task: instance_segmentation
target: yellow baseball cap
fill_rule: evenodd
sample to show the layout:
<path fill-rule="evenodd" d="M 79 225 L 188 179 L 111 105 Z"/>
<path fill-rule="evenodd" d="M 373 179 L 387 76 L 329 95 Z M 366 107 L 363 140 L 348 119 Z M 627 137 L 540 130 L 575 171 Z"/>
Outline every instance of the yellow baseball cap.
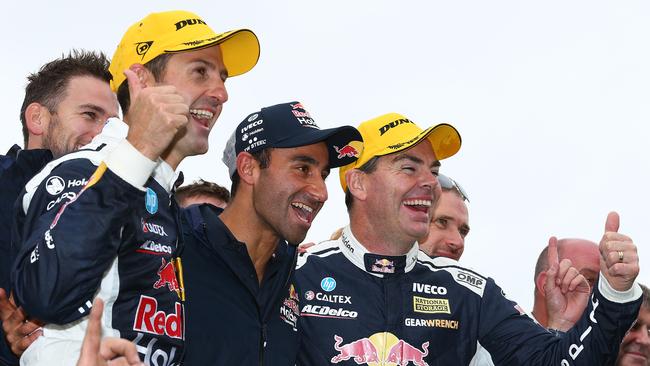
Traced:
<path fill-rule="evenodd" d="M 444 123 L 423 130 L 413 122 L 402 115 L 395 113 L 389 113 L 361 123 L 358 128 L 363 138 L 363 150 L 356 161 L 339 168 L 340 183 L 344 191 L 348 190 L 344 174 L 351 169 L 359 168 L 375 156 L 382 156 L 405 150 L 417 144 L 423 139 L 428 138 L 439 161 L 452 156 L 458 152 L 461 146 L 461 137 L 456 128 L 448 124 Z"/>
<path fill-rule="evenodd" d="M 251 30 L 245 29 L 233 30 L 218 34 L 213 31 L 202 18 L 195 14 L 187 11 L 166 11 L 168 12 L 152 13 L 134 24 L 126 31 L 113 56 L 109 69 L 113 77 L 111 87 L 114 93 L 126 78 L 122 72 L 136 63 L 144 64 L 162 54 L 195 50 L 219 44 L 221 48 L 224 64 L 228 72 L 229 77 L 240 75 L 252 69 L 256 64 L 259 58 L 260 51 L 258 38 Z"/>

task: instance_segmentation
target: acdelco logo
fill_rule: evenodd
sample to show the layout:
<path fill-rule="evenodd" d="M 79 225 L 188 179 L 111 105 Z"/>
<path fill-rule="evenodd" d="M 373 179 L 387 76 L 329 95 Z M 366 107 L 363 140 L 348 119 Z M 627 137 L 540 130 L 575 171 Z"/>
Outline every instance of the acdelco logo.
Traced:
<path fill-rule="evenodd" d="M 133 327 L 134 330 L 162 336 L 165 335 L 173 338 L 182 339 L 182 332 L 181 303 L 175 302 L 175 313 L 171 314 L 167 314 L 163 311 L 158 311 L 156 298 L 141 295 L 136 314 Z"/>
<path fill-rule="evenodd" d="M 203 20 L 196 18 L 198 19 L 189 19 L 180 21 L 176 23 L 175 22 L 176 30 L 177 31 L 189 25 L 203 24 L 205 25 L 206 24 Z"/>
<path fill-rule="evenodd" d="M 332 308 L 328 306 L 324 306 L 314 305 L 309 304 L 302 308 L 301 312 L 301 316 L 328 317 L 332 318 L 349 319 L 353 319 L 357 318 L 358 314 L 356 311 L 352 311 L 341 308 Z"/>
<path fill-rule="evenodd" d="M 379 129 L 380 135 L 382 135 L 390 129 L 404 123 L 414 123 L 408 119 L 397 119 L 399 120 L 392 121 L 389 123 L 383 126 Z"/>

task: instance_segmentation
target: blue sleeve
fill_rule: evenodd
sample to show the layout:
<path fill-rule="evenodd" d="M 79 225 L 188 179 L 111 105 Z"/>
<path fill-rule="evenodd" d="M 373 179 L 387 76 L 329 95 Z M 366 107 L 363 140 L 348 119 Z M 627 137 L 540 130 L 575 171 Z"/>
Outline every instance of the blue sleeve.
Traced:
<path fill-rule="evenodd" d="M 484 303 L 481 312 L 481 323 L 479 333 L 480 342 L 490 353 L 496 365 L 581 365 L 588 366 L 613 364 L 623 337 L 635 319 L 642 299 L 626 303 L 618 303 L 610 301 L 603 297 L 597 288 L 593 292 L 587 307 L 580 319 L 571 330 L 565 333 L 550 332 L 535 322 L 521 311 L 517 304 L 507 299 L 499 287 L 490 279 L 483 299 Z"/>
<path fill-rule="evenodd" d="M 47 323 L 66 324 L 85 315 L 83 310 L 99 288 L 103 276 L 117 256 L 122 228 L 129 218 L 130 205 L 143 200 L 144 192 L 127 183 L 102 165 L 98 168 L 86 159 L 75 159 L 62 163 L 43 179 L 33 194 L 26 213 L 22 209 L 18 216 L 14 233 L 14 255 L 12 281 L 16 301 L 30 315 Z"/>

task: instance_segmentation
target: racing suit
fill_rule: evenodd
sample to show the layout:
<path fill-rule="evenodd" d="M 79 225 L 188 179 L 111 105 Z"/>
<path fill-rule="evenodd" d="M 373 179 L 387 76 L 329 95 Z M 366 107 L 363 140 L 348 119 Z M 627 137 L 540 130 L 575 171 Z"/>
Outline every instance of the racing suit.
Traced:
<path fill-rule="evenodd" d="M 30 316 L 45 322 L 43 333 L 26 351 L 21 358 L 22 365 L 70 365 L 76 363 L 87 324 L 87 317 L 94 297 L 98 296 L 106 302 L 102 319 L 103 335 L 133 340 L 145 364 L 161 366 L 176 365 L 182 356 L 183 335 L 182 293 L 176 276 L 174 256 L 177 249 L 178 211 L 171 194 L 176 174 L 167 163 L 150 161 L 125 140 L 127 126 L 118 119 L 110 119 L 100 135 L 82 149 L 51 162 L 27 184 L 22 200 L 22 210 L 17 214 L 13 241 L 16 246 L 12 282 L 17 302 Z"/>
<path fill-rule="evenodd" d="M 263 279 L 260 283 L 245 244 L 236 239 L 219 217 L 222 210 L 208 204 L 191 206 L 184 211 L 183 230 L 185 242 L 182 254 L 186 295 L 186 323 L 187 327 L 184 364 L 188 366 L 223 365 L 251 366 L 256 365 L 278 366 L 295 364 L 298 349 L 297 318 L 278 314 L 281 299 L 289 285 L 289 277 L 295 266 L 296 247 L 289 245 L 283 240 L 279 240 L 274 253 L 266 266 Z"/>
<path fill-rule="evenodd" d="M 11 289 L 10 285 L 11 255 L 11 237 L 12 233 L 11 226 L 13 222 L 14 210 L 14 205 L 25 184 L 53 158 L 50 150 L 38 149 L 21 150 L 18 145 L 14 145 L 5 156 L 0 156 L 0 200 L 0 286 L 9 294 Z M 18 359 L 14 356 L 5 340 L 4 334 L 0 325 L 0 365 L 18 365 Z"/>
<path fill-rule="evenodd" d="M 635 318 L 641 303 L 640 287 L 636 284 L 626 293 L 613 291 L 602 275 L 582 317 L 568 333 L 552 333 L 538 325 L 522 311 L 516 303 L 508 300 L 493 280 L 462 267 L 456 261 L 441 257 L 431 258 L 419 251 L 416 243 L 405 256 L 382 256 L 369 253 L 352 235 L 350 228 L 346 226 L 340 239 L 314 246 L 298 259 L 294 285 L 298 294 L 300 311 L 299 330 L 301 341 L 298 365 L 344 364 L 401 365 L 469 365 L 476 352 L 478 342 L 490 352 L 496 365 L 602 365 L 615 360 L 620 342 Z"/>

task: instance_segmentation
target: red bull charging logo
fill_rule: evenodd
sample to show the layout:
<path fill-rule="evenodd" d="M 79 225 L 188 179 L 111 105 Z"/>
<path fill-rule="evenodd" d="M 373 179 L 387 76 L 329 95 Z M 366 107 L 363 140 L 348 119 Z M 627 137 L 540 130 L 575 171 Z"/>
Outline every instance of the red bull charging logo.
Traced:
<path fill-rule="evenodd" d="M 409 365 L 422 366 L 429 366 L 424 359 L 428 354 L 429 342 L 424 342 L 419 348 L 414 346 L 403 340 L 399 339 L 390 332 L 384 332 L 380 333 L 376 333 L 369 337 L 360 339 L 345 343 L 342 337 L 335 335 L 334 338 L 335 342 L 334 347 L 338 354 L 331 359 L 332 364 L 339 363 L 343 361 L 352 360 L 359 365 L 367 364 L 371 366 L 388 365 L 394 365 L 405 366 Z"/>
<path fill-rule="evenodd" d="M 351 145 L 348 144 L 340 148 L 337 146 L 333 146 L 335 150 L 338 155 L 336 158 L 341 159 L 345 157 L 354 158 L 359 156 L 359 152 L 356 148 Z"/>
<path fill-rule="evenodd" d="M 174 267 L 172 261 L 166 262 L 164 258 L 162 258 L 162 264 L 157 272 L 159 279 L 154 283 L 153 288 L 158 289 L 167 285 L 169 290 L 170 291 L 174 291 L 178 293 L 180 288 L 177 279 Z"/>

